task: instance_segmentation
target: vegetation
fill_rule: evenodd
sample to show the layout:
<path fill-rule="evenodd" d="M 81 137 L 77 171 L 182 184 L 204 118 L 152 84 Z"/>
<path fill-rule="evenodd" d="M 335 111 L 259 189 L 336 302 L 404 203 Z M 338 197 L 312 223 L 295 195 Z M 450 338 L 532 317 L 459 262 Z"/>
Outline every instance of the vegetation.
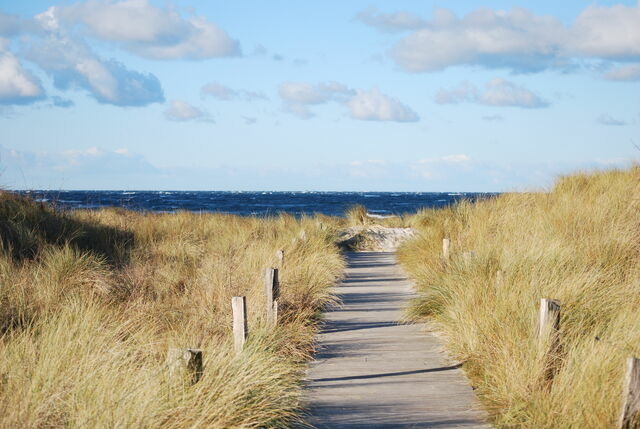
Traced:
<path fill-rule="evenodd" d="M 342 273 L 343 261 L 334 243 L 335 230 L 311 218 L 296 219 L 286 215 L 270 218 L 246 218 L 215 214 L 143 214 L 114 209 L 65 213 L 7 193 L 0 193 L 0 425 L 4 427 L 217 427 L 222 428 L 289 427 L 296 422 L 299 405 L 299 386 L 312 346 L 318 309 L 333 298 L 328 289 Z M 286 251 L 281 273 L 280 326 L 270 330 L 263 319 L 263 269 L 278 263 L 275 252 L 279 249 Z M 202 379 L 194 385 L 168 375 L 166 358 L 168 347 L 203 349 L 205 370 Z M 236 357 L 231 342 L 231 296 L 247 295 L 250 335 L 246 349 Z"/>
<path fill-rule="evenodd" d="M 444 210 L 423 210 L 412 219 L 421 236 L 400 249 L 400 260 L 417 283 L 421 295 L 410 308 L 412 318 L 432 318 L 445 335 L 451 352 L 465 363 L 465 369 L 498 427 L 561 428 L 595 428 L 614 427 L 620 411 L 624 361 L 630 355 L 640 355 L 640 180 L 640 166 L 629 170 L 574 175 L 560 179 L 549 193 L 509 194 L 475 204 L 463 203 Z M 551 384 L 545 381 L 545 359 L 539 351 L 535 331 L 538 304 L 541 297 L 559 299 L 562 311 L 557 373 Z M 443 237 L 451 238 L 451 260 L 447 265 L 441 259 Z M 500 270 L 502 279 L 496 278 Z"/>

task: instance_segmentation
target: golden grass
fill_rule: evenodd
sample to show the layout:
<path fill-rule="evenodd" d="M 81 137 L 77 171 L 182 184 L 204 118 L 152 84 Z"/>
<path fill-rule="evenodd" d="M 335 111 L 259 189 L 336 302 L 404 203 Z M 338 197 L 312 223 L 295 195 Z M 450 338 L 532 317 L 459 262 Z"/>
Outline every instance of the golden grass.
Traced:
<path fill-rule="evenodd" d="M 421 236 L 400 249 L 399 258 L 416 282 L 421 295 L 410 309 L 413 318 L 431 317 L 446 335 L 451 353 L 462 360 L 476 390 L 498 427 L 561 428 L 599 428 L 614 427 L 620 411 L 624 361 L 630 355 L 640 355 L 640 186 L 640 166 L 629 170 L 574 175 L 560 179 L 550 193 L 508 194 L 475 204 L 463 203 L 447 209 L 422 211 L 412 219 Z M 543 297 L 559 299 L 562 305 L 560 369 L 551 386 L 544 383 L 544 364 L 534 334 L 539 300 Z M 447 266 L 441 262 L 442 240 L 445 236 L 452 240 L 452 260 Z M 462 254 L 470 251 L 475 253 L 467 261 Z M 502 282 L 495 277 L 498 270 L 502 271 Z"/>
<path fill-rule="evenodd" d="M 113 209 L 63 214 L 6 193 L 0 195 L 0 427 L 211 427 L 216 428 L 289 427 L 298 420 L 300 385 L 306 360 L 311 353 L 318 309 L 333 298 L 328 289 L 342 273 L 343 261 L 334 243 L 335 230 L 311 218 L 296 219 L 285 214 L 274 218 L 246 218 L 216 214 L 143 214 Z M 169 377 L 165 360 L 168 347 L 203 349 L 205 370 L 202 379 L 193 386 Z M 285 263 L 280 269 L 281 293 L 280 307 L 281 323 L 276 329 L 268 329 L 263 319 L 263 274 L 266 267 L 277 266 L 276 249 L 285 250 Z M 231 342 L 231 296 L 246 295 L 250 334 L 245 351 L 236 357 Z"/>

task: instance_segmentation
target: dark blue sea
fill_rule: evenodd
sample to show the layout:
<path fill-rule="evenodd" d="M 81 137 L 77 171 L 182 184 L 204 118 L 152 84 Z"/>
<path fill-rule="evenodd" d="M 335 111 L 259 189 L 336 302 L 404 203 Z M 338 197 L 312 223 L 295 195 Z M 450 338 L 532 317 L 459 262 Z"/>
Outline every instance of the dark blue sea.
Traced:
<path fill-rule="evenodd" d="M 376 216 L 387 216 L 408 213 L 413 213 L 422 208 L 442 207 L 453 204 L 462 199 L 474 200 L 494 197 L 496 193 L 420 192 L 413 193 L 399 192 L 229 192 L 207 191 L 22 191 L 21 194 L 27 195 L 36 200 L 53 204 L 62 209 L 94 209 L 106 207 L 120 207 L 137 211 L 170 212 L 181 210 L 226 213 L 240 215 L 276 215 L 282 211 L 296 216 L 318 213 L 333 216 L 342 216 L 347 208 L 356 204 L 364 205 L 370 214 Z"/>

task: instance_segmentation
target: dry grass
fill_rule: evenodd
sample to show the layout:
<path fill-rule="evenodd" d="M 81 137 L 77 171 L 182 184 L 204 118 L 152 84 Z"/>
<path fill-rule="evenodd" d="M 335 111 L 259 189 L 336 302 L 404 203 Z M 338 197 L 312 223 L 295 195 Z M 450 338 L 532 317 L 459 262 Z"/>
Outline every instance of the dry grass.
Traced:
<path fill-rule="evenodd" d="M 328 289 L 342 273 L 343 261 L 334 244 L 335 230 L 310 218 L 297 219 L 284 215 L 267 219 L 208 214 L 142 214 L 118 210 L 62 213 L 5 193 L 0 195 L 0 427 L 212 427 L 216 428 L 289 427 L 298 419 L 300 384 L 305 362 L 312 351 L 318 309 L 332 299 Z M 168 347 L 203 349 L 205 370 L 202 379 L 193 386 L 169 377 L 165 361 Z M 280 273 L 282 298 L 279 306 L 282 324 L 275 330 L 267 329 L 263 320 L 263 272 L 266 267 L 277 266 L 276 250 L 285 249 L 285 261 Z M 247 295 L 250 335 L 246 350 L 239 357 L 232 353 L 230 299 L 236 295 Z"/>
<path fill-rule="evenodd" d="M 640 355 L 640 192 L 640 166 L 626 171 L 612 171 L 593 174 L 577 174 L 560 179 L 550 193 L 510 194 L 476 204 L 462 203 L 448 209 L 422 211 L 412 220 L 422 236 L 400 249 L 400 260 L 416 280 L 421 294 L 410 310 L 414 318 L 430 317 L 436 321 L 448 339 L 449 348 L 456 357 L 465 361 L 465 367 L 483 402 L 499 427 L 558 428 L 613 428 L 619 415 L 624 361 L 631 354 Z M 543 382 L 544 364 L 534 334 L 538 303 L 541 297 L 555 298 L 562 302 L 560 367 L 552 385 Z M 441 262 L 441 241 L 450 236 L 452 244 L 452 261 L 447 265 Z M 474 251 L 473 257 L 465 260 L 463 252 Z M 502 282 L 495 277 L 498 270 L 502 271 Z"/>

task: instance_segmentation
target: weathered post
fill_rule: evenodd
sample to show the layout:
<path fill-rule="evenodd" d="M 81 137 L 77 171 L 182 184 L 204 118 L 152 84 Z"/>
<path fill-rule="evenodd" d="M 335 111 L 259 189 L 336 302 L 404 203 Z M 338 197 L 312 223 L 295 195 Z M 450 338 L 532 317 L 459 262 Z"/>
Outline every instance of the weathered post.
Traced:
<path fill-rule="evenodd" d="M 540 301 L 539 315 L 538 319 L 537 332 L 539 342 L 540 350 L 544 355 L 545 363 L 546 367 L 545 372 L 545 380 L 551 380 L 558 368 L 558 356 L 560 349 L 560 339 L 559 335 L 560 323 L 560 302 L 552 299 L 542 298 Z"/>
<path fill-rule="evenodd" d="M 233 332 L 234 348 L 237 354 L 241 353 L 248 336 L 247 314 L 246 307 L 246 297 L 242 296 L 232 297 Z"/>
<path fill-rule="evenodd" d="M 473 260 L 475 257 L 475 252 L 471 251 L 468 251 L 463 253 L 463 260 L 465 265 L 469 265 Z"/>
<path fill-rule="evenodd" d="M 203 375 L 203 355 L 201 350 L 188 348 L 189 349 L 169 348 L 167 356 L 167 362 L 170 377 L 180 377 L 189 380 L 191 384 L 197 383 Z"/>
<path fill-rule="evenodd" d="M 500 289 L 502 287 L 503 281 L 503 274 L 501 270 L 497 270 L 496 272 L 495 281 L 495 285 L 497 289 Z"/>
<path fill-rule="evenodd" d="M 279 297 L 279 290 L 278 269 L 274 268 L 267 268 L 265 271 L 265 277 L 264 281 L 266 302 L 267 323 L 273 326 L 277 324 L 276 314 L 274 311 L 274 307 L 278 304 L 274 304 Z"/>
<path fill-rule="evenodd" d="M 280 249 L 281 250 L 276 251 L 276 256 L 278 260 L 280 268 L 281 267 L 282 267 L 284 263 L 284 260 L 285 254 L 284 250 Z"/>
<path fill-rule="evenodd" d="M 442 251 L 443 261 L 448 262 L 450 258 L 450 239 L 446 238 L 445 237 L 442 241 Z"/>
<path fill-rule="evenodd" d="M 629 429 L 637 427 L 640 422 L 640 359 L 633 357 L 629 357 L 626 361 L 626 369 L 623 387 L 623 400 L 619 424 L 619 429 Z"/>

